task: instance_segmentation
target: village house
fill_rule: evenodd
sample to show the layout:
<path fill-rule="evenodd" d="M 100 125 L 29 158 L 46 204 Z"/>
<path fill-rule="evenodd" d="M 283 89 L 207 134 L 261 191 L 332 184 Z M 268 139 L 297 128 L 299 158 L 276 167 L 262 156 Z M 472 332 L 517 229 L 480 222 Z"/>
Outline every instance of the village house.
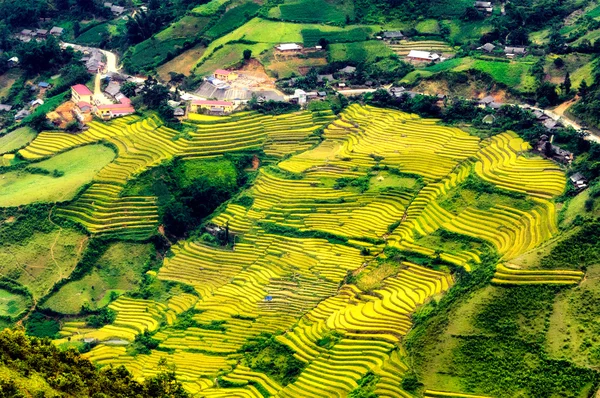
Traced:
<path fill-rule="evenodd" d="M 407 58 L 414 61 L 423 62 L 432 62 L 440 60 L 440 55 L 428 51 L 414 50 L 410 50 L 409 55 L 408 53 Z"/>
<path fill-rule="evenodd" d="M 84 102 L 90 104 L 92 103 L 93 94 L 90 89 L 86 86 L 82 84 L 78 84 L 71 87 L 71 100 L 75 103 Z"/>
<path fill-rule="evenodd" d="M 13 57 L 11 57 L 8 61 L 8 67 L 11 68 L 15 67 L 19 65 L 19 58 L 15 56 Z"/>
<path fill-rule="evenodd" d="M 30 105 L 30 109 L 35 109 L 37 106 L 45 104 L 43 99 L 36 99 L 31 101 L 30 100 L 29 107 Z"/>
<path fill-rule="evenodd" d="M 12 107 L 11 105 L 4 104 L 0 104 L 0 112 L 6 112 L 11 111 Z"/>
<path fill-rule="evenodd" d="M 121 6 L 113 5 L 110 8 L 111 12 L 116 16 L 119 16 L 125 12 L 125 7 Z"/>
<path fill-rule="evenodd" d="M 527 49 L 524 47 L 519 47 L 507 46 L 504 48 L 504 52 L 507 58 L 513 58 L 517 56 L 523 56 L 527 54 Z"/>
<path fill-rule="evenodd" d="M 180 108 L 175 108 L 173 111 L 173 115 L 176 117 L 184 117 L 185 115 L 185 111 L 184 109 L 179 107 Z"/>
<path fill-rule="evenodd" d="M 56 37 L 58 37 L 62 35 L 64 31 L 64 28 L 55 26 L 48 32 L 52 35 Z"/>
<path fill-rule="evenodd" d="M 119 101 L 119 103 L 113 104 L 104 104 L 96 106 L 95 114 L 102 119 L 106 120 L 111 119 L 117 117 L 129 115 L 135 112 L 135 110 L 131 104 L 129 98 L 122 96 Z"/>
<path fill-rule="evenodd" d="M 580 173 L 578 172 L 569 177 L 570 180 L 577 190 L 581 190 L 585 189 L 588 185 L 588 180 Z"/>
<path fill-rule="evenodd" d="M 496 102 L 493 96 L 487 96 L 478 101 L 478 105 L 483 108 L 488 107 L 494 109 L 499 109 L 503 104 L 499 102 Z"/>
<path fill-rule="evenodd" d="M 473 7 L 482 12 L 491 13 L 493 12 L 493 6 L 491 2 L 485 1 L 475 1 L 473 5 Z"/>
<path fill-rule="evenodd" d="M 51 87 L 52 85 L 50 83 L 43 81 L 38 83 L 38 87 L 41 89 L 47 89 Z"/>
<path fill-rule="evenodd" d="M 338 69 L 338 73 L 346 75 L 348 75 L 352 74 L 356 72 L 356 67 L 351 66 L 347 66 L 343 68 L 339 70 Z"/>
<path fill-rule="evenodd" d="M 492 53 L 496 47 L 494 44 L 490 43 L 487 43 L 477 48 L 477 50 L 483 51 L 488 53 Z"/>
<path fill-rule="evenodd" d="M 329 74 L 325 75 L 317 75 L 317 81 L 318 83 L 322 83 L 326 81 L 329 82 L 333 82 L 335 79 L 332 74 Z"/>
<path fill-rule="evenodd" d="M 23 42 L 27 42 L 31 41 L 34 36 L 35 36 L 35 32 L 29 29 L 23 29 L 18 36 L 18 39 Z"/>
<path fill-rule="evenodd" d="M 115 99 L 120 92 L 121 86 L 120 84 L 114 81 L 111 81 L 104 90 L 105 93 L 112 98 Z"/>
<path fill-rule="evenodd" d="M 46 29 L 36 29 L 36 36 L 39 38 L 46 38 L 48 34 L 48 30 Z"/>
<path fill-rule="evenodd" d="M 17 120 L 21 120 L 30 115 L 31 113 L 29 110 L 23 109 L 19 111 L 18 111 L 15 116 L 14 119 Z"/>
<path fill-rule="evenodd" d="M 301 51 L 304 48 L 300 45 L 295 43 L 283 43 L 285 44 L 280 44 L 275 47 L 278 51 L 288 53 Z"/>
<path fill-rule="evenodd" d="M 190 111 L 195 113 L 199 113 L 205 111 L 209 113 L 218 114 L 222 114 L 231 113 L 233 110 L 233 103 L 228 101 L 212 100 L 192 100 L 190 107 Z"/>
<path fill-rule="evenodd" d="M 382 36 L 383 40 L 390 41 L 395 40 L 399 40 L 404 38 L 404 36 L 402 32 L 400 31 L 385 31 L 387 32 L 383 32 Z"/>
<path fill-rule="evenodd" d="M 215 78 L 221 81 L 232 81 L 237 79 L 238 78 L 238 74 L 232 71 L 230 71 L 222 69 L 217 69 L 213 74 L 214 78 Z"/>

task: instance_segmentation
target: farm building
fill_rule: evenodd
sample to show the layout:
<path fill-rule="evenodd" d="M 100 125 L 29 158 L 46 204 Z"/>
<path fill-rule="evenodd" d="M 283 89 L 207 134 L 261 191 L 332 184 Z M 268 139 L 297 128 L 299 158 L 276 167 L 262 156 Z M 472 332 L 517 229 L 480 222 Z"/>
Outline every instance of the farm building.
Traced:
<path fill-rule="evenodd" d="M 19 58 L 15 56 L 11 58 L 7 61 L 8 63 L 8 67 L 10 68 L 15 67 L 19 65 Z"/>
<path fill-rule="evenodd" d="M 23 110 L 18 111 L 15 116 L 15 120 L 20 120 L 30 115 L 31 113 L 31 112 L 25 109 L 21 109 Z"/>
<path fill-rule="evenodd" d="M 121 86 L 118 82 L 111 81 L 107 86 L 104 91 L 106 94 L 113 98 L 117 98 L 116 97 L 120 92 Z"/>
<path fill-rule="evenodd" d="M 92 103 L 93 94 L 88 87 L 82 84 L 78 84 L 71 87 L 71 99 L 74 103 L 83 102 Z"/>
<path fill-rule="evenodd" d="M 356 67 L 350 66 L 346 66 L 338 71 L 338 73 L 344 74 L 349 75 L 347 74 L 352 74 L 356 71 Z"/>
<path fill-rule="evenodd" d="M 125 7 L 121 6 L 113 5 L 110 8 L 110 9 L 113 14 L 113 15 L 118 16 L 124 13 L 125 11 Z"/>
<path fill-rule="evenodd" d="M 212 113 L 220 114 L 227 113 L 231 113 L 233 110 L 233 103 L 228 101 L 210 100 L 192 100 L 190 107 L 191 112 L 198 113 L 202 111 L 206 111 Z"/>
<path fill-rule="evenodd" d="M 475 1 L 473 5 L 473 7 L 480 11 L 488 13 L 492 13 L 493 11 L 493 7 L 491 2 L 485 1 Z"/>
<path fill-rule="evenodd" d="M 36 29 L 36 36 L 42 38 L 46 38 L 48 34 L 48 30 L 46 29 Z"/>
<path fill-rule="evenodd" d="M 522 56 L 527 54 L 527 49 L 524 47 L 517 47 L 507 46 L 504 48 L 504 52 L 508 58 L 512 58 L 516 56 Z"/>
<path fill-rule="evenodd" d="M 57 37 L 62 35 L 64 31 L 64 28 L 60 27 L 58 27 L 54 26 L 50 31 L 49 33 L 52 35 Z"/>
<path fill-rule="evenodd" d="M 582 190 L 580 189 L 585 189 L 587 186 L 588 181 L 587 180 L 581 173 L 578 172 L 569 177 L 569 178 L 572 183 L 577 189 Z"/>
<path fill-rule="evenodd" d="M 279 45 L 275 47 L 278 51 L 285 52 L 293 52 L 300 51 L 304 48 L 300 45 L 295 43 L 286 43 L 284 44 L 279 44 Z"/>
<path fill-rule="evenodd" d="M 238 78 L 238 74 L 232 71 L 230 71 L 222 69 L 217 69 L 213 74 L 214 78 L 215 78 L 222 81 L 232 81 L 237 79 Z"/>
<path fill-rule="evenodd" d="M 402 32 L 400 31 L 385 31 L 387 32 L 383 32 L 382 36 L 384 40 L 398 40 L 404 38 L 404 36 Z"/>
<path fill-rule="evenodd" d="M 13 106 L 5 104 L 0 104 L 0 112 L 7 112 L 11 110 Z"/>
<path fill-rule="evenodd" d="M 491 53 L 497 47 L 491 43 L 487 43 L 477 48 L 477 50 L 484 51 L 488 53 Z"/>
<path fill-rule="evenodd" d="M 426 61 L 431 62 L 436 61 L 440 59 L 440 55 L 428 51 L 414 50 L 410 50 L 409 55 L 408 53 L 407 58 L 416 61 Z"/>
<path fill-rule="evenodd" d="M 43 81 L 38 83 L 38 86 L 43 89 L 47 89 L 47 88 L 51 87 L 51 84 L 47 82 Z"/>

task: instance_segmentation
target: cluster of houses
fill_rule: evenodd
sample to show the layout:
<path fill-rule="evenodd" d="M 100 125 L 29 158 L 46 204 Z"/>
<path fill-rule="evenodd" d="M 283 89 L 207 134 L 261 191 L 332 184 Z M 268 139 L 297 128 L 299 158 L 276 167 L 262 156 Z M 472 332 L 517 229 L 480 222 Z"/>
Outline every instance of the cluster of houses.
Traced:
<path fill-rule="evenodd" d="M 71 87 L 71 100 L 75 105 L 74 111 L 78 120 L 82 121 L 87 120 L 92 113 L 103 120 L 108 120 L 116 117 L 129 115 L 135 112 L 134 108 L 131 104 L 131 100 L 120 92 L 120 86 L 111 86 L 112 81 L 105 91 L 114 102 L 109 104 L 103 103 L 94 98 L 94 94 L 87 86 L 80 84 Z"/>
<path fill-rule="evenodd" d="M 499 53 L 503 53 L 506 57 L 510 59 L 514 58 L 518 56 L 523 56 L 527 55 L 527 48 L 520 46 L 504 46 L 501 52 L 499 47 L 491 43 L 487 43 L 477 48 L 479 50 L 489 54 Z"/>
<path fill-rule="evenodd" d="M 19 41 L 25 42 L 29 42 L 32 40 L 42 40 L 46 39 L 50 35 L 56 37 L 61 37 L 64 31 L 64 28 L 55 26 L 50 29 L 51 30 L 38 28 L 39 29 L 24 29 L 15 36 Z"/>

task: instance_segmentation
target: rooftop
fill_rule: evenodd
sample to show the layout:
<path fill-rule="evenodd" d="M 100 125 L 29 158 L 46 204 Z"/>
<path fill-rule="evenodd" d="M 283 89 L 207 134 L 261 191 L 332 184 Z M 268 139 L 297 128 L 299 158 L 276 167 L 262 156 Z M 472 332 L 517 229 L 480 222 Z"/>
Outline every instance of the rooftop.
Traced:
<path fill-rule="evenodd" d="M 276 48 L 281 51 L 292 50 L 299 50 L 303 47 L 295 43 L 285 43 L 283 44 L 279 44 Z"/>
<path fill-rule="evenodd" d="M 212 100 L 193 100 L 192 103 L 194 105 L 200 105 L 221 106 L 232 106 L 233 104 L 234 103 L 228 101 Z"/>
<path fill-rule="evenodd" d="M 440 58 L 439 54 L 432 53 L 428 51 L 414 50 L 410 50 L 409 54 L 406 56 L 409 58 L 423 59 L 432 60 L 436 60 Z"/>
<path fill-rule="evenodd" d="M 72 88 L 77 94 L 82 95 L 91 95 L 93 94 L 89 89 L 88 87 L 82 84 L 79 84 L 72 86 Z"/>

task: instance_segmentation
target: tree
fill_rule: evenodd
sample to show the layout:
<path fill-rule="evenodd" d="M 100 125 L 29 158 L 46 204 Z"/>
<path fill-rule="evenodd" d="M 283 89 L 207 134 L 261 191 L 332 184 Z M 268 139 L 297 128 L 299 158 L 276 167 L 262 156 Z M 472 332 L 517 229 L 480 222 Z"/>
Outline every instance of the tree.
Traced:
<path fill-rule="evenodd" d="M 568 71 L 565 76 L 564 80 L 562 84 L 562 89 L 564 94 L 567 95 L 570 93 L 571 89 L 571 85 L 570 75 Z"/>
<path fill-rule="evenodd" d="M 562 58 L 558 57 L 553 62 L 555 67 L 558 69 L 562 68 L 565 64 L 564 60 Z"/>
<path fill-rule="evenodd" d="M 248 49 L 245 49 L 243 52 L 243 56 L 244 60 L 249 61 L 252 55 L 252 50 Z"/>
<path fill-rule="evenodd" d="M 329 44 L 329 41 L 325 38 L 320 38 L 318 42 L 318 45 L 322 47 L 323 50 L 327 49 Z"/>
<path fill-rule="evenodd" d="M 553 106 L 559 103 L 559 97 L 556 90 L 556 85 L 549 82 L 543 82 L 538 88 L 536 92 L 537 101 L 541 107 Z"/>
<path fill-rule="evenodd" d="M 134 97 L 136 95 L 135 91 L 137 87 L 137 84 L 133 82 L 125 82 L 121 87 L 121 93 L 127 97 L 130 98 Z"/>
<path fill-rule="evenodd" d="M 79 36 L 81 28 L 80 22 L 79 21 L 75 21 L 73 24 L 73 28 L 74 36 Z"/>
<path fill-rule="evenodd" d="M 45 113 L 35 113 L 32 117 L 28 124 L 32 128 L 38 132 L 49 129 L 49 123 Z"/>
<path fill-rule="evenodd" d="M 580 84 L 578 92 L 579 96 L 583 98 L 584 97 L 587 95 L 588 91 L 588 85 L 586 81 L 584 79 Z"/>

